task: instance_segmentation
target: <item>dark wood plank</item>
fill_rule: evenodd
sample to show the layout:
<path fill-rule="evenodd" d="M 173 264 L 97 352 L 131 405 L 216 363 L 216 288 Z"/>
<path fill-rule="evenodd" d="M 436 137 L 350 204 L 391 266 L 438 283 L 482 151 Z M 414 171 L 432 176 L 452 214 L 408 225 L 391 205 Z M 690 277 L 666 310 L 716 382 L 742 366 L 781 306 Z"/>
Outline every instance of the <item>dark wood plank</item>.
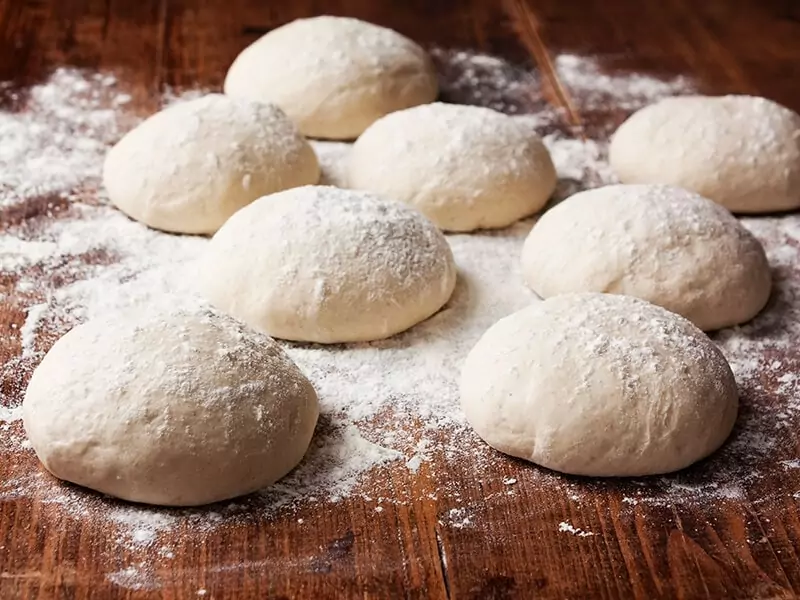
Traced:
<path fill-rule="evenodd" d="M 437 474 L 448 468 L 449 487 L 399 465 L 373 473 L 370 487 L 411 499 L 406 503 L 387 504 L 377 513 L 375 503 L 352 498 L 320 508 L 314 505 L 268 518 L 241 519 L 205 533 L 187 526 L 173 534 L 174 560 L 160 560 L 157 547 L 133 553 L 90 519 L 65 518 L 62 508 L 24 498 L 0 502 L 0 597 L 188 598 L 205 589 L 207 598 L 277 597 L 452 598 L 792 598 L 800 588 L 800 515 L 788 489 L 800 489 L 796 474 L 780 473 L 751 487 L 747 496 L 711 505 L 631 506 L 622 499 L 633 493 L 630 483 L 601 485 L 551 475 L 516 461 L 498 459 L 477 474 L 472 463 L 454 466 L 435 460 Z M 115 71 L 134 91 L 133 106 L 144 114 L 153 111 L 165 86 L 218 89 L 232 58 L 259 35 L 291 19 L 321 13 L 346 14 L 390 26 L 427 45 L 478 49 L 539 70 L 538 79 L 531 83 L 531 107 L 544 102 L 565 108 L 566 124 L 593 135 L 625 116 L 616 109 L 585 111 L 555 70 L 553 60 L 562 51 L 602 55 L 608 70 L 695 76 L 707 92 L 759 92 L 800 110 L 800 80 L 794 74 L 800 61 L 800 18 L 796 2 L 581 1 L 489 0 L 379 3 L 368 0 L 303 1 L 269 4 L 259 0 L 0 0 L 0 78 L 24 85 L 43 80 L 54 67 L 66 65 Z M 130 590 L 112 584 L 104 574 L 143 558 L 153 565 L 159 589 Z M 12 329 L 24 323 L 24 303 L 10 301 L 0 311 L 0 364 L 21 353 Z M 0 463 L 0 477 L 38 469 L 27 455 Z M 4 379 L 4 393 L 20 396 L 25 379 Z M 593 535 L 566 535 L 557 528 L 562 521 Z M 580 501 L 564 492 L 571 485 L 582 490 Z M 517 479 L 512 486 L 502 483 L 503 477 Z"/>

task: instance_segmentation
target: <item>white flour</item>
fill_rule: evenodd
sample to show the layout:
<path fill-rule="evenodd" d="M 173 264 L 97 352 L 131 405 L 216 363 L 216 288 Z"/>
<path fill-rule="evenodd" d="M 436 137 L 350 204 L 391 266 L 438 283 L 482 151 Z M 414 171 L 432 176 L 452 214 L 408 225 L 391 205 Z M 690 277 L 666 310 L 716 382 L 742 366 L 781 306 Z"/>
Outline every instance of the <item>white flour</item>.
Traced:
<path fill-rule="evenodd" d="M 559 523 L 558 528 L 559 531 L 562 532 L 570 533 L 579 537 L 586 537 L 593 536 L 596 534 L 575 527 L 566 521 Z"/>
<path fill-rule="evenodd" d="M 328 503 L 357 494 L 380 511 L 385 503 L 409 501 L 409 491 L 391 486 L 386 470 L 407 469 L 411 478 L 425 473 L 437 494 L 459 504 L 460 494 L 445 475 L 449 470 L 492 473 L 506 496 L 525 486 L 548 486 L 581 503 L 584 482 L 506 460 L 483 445 L 465 425 L 458 403 L 457 384 L 462 359 L 485 329 L 498 319 L 528 304 L 533 296 L 520 279 L 518 259 L 531 219 L 502 231 L 448 236 L 461 274 L 452 302 L 434 317 L 403 334 L 381 342 L 326 347 L 287 343 L 283 345 L 315 384 L 322 402 L 322 420 L 307 458 L 297 470 L 261 495 L 209 508 L 183 511 L 131 507 L 55 481 L 38 471 L 19 424 L 22 383 L 1 387 L 0 399 L 0 452 L 3 462 L 16 455 L 25 467 L 0 484 L 0 498 L 36 497 L 59 505 L 66 516 L 106 520 L 130 550 L 159 548 L 159 556 L 168 561 L 171 548 L 158 546 L 162 532 L 185 526 L 204 530 L 254 513 L 266 516 L 315 502 Z M 1 379 L 15 383 L 32 370 L 56 338 L 78 322 L 139 302 L 156 302 L 167 293 L 187 293 L 187 268 L 208 242 L 204 238 L 169 235 L 146 229 L 108 206 L 97 187 L 104 151 L 135 120 L 123 111 L 128 95 L 110 77 L 63 70 L 32 90 L 25 113 L 0 113 L 1 218 L 12 224 L 0 233 L 0 297 L 19 313 L 20 326 L 0 337 Z M 731 442 L 710 461 L 677 475 L 630 482 L 601 481 L 591 484 L 619 495 L 628 509 L 649 505 L 731 500 L 746 496 L 749 484 L 764 478 L 771 463 L 798 458 L 783 451 L 784 442 L 800 422 L 799 380 L 784 373 L 798 370 L 794 346 L 800 330 L 799 216 L 743 220 L 765 244 L 776 271 L 777 292 L 766 312 L 751 324 L 716 335 L 736 373 L 743 395 L 742 418 Z M 460 52 L 436 51 L 435 58 L 444 75 L 443 97 L 520 113 L 539 110 L 525 117 L 544 136 L 561 176 L 557 198 L 610 180 L 603 140 L 584 139 L 585 131 L 571 131 L 560 112 L 540 98 L 537 75 L 494 58 Z M 666 95 L 691 91 L 686 80 L 662 81 L 641 75 L 602 75 L 593 59 L 564 55 L 555 64 L 577 110 L 591 111 L 609 102 L 630 110 Z M 108 576 L 118 585 L 148 589 L 158 585 L 146 563 L 135 563 Z M 347 145 L 315 143 L 328 173 L 341 173 Z M 479 513 L 457 508 L 442 521 L 450 527 L 478 526 Z M 52 197 L 56 207 L 49 218 L 27 218 L 46 207 Z M 775 366 L 774 350 L 780 350 L 784 364 Z M 565 523 L 567 532 L 590 535 Z M 774 379 L 776 393 L 765 392 Z M 500 466 L 514 475 L 502 477 Z"/>
<path fill-rule="evenodd" d="M 579 55 L 561 54 L 555 58 L 554 64 L 557 75 L 568 95 L 574 99 L 583 114 L 600 109 L 604 111 L 622 109 L 631 112 L 660 98 L 678 95 L 684 95 L 692 91 L 691 82 L 682 77 L 666 79 L 657 79 L 651 76 L 632 73 L 605 73 L 598 62 Z"/>
<path fill-rule="evenodd" d="M 116 90 L 116 80 L 113 76 L 101 74 L 83 74 L 74 70 L 60 69 L 55 71 L 46 84 L 34 86 L 25 100 L 16 95 L 11 98 L 22 103 L 20 112 L 0 112 L 0 132 L 2 136 L 0 147 L 0 208 L 12 206 L 36 198 L 67 197 L 89 179 L 99 175 L 108 144 L 116 140 L 130 121 L 124 117 L 121 108 L 130 101 L 130 96 Z"/>

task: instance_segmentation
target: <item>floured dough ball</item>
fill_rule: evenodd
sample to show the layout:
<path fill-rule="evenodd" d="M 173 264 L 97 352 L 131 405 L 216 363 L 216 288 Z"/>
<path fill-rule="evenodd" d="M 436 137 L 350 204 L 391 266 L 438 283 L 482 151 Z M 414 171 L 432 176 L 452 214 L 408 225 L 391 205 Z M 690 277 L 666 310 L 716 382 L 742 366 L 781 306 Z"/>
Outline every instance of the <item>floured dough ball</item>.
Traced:
<path fill-rule="evenodd" d="M 217 307 L 276 337 L 290 340 L 329 343 L 378 340 L 405 330 L 436 313 L 449 299 L 455 286 L 456 271 L 451 251 L 444 236 L 420 214 L 398 203 L 383 200 L 369 194 L 325 186 L 307 186 L 264 197 L 233 216 L 215 235 L 199 271 L 199 290 Z"/>
<path fill-rule="evenodd" d="M 792 210 L 800 206 L 800 115 L 772 101 L 758 97 L 729 95 L 718 97 L 695 96 L 668 98 L 638 111 L 621 125 L 613 137 L 610 147 L 610 164 L 623 183 L 657 183 L 670 184 L 690 189 L 721 204 L 733 212 L 752 213 Z"/>
<path fill-rule="evenodd" d="M 499 112 L 481 107 L 435 103 L 394 113 L 376 121 L 353 145 L 348 170 L 348 184 L 354 188 L 368 190 L 414 206 L 445 231 L 458 231 L 504 227 L 541 209 L 555 189 L 557 177 L 550 155 L 540 139 L 527 124 Z"/>
<path fill-rule="evenodd" d="M 23 402 L 24 426 L 41 463 L 55 476 L 126 500 L 158 505 L 187 506 L 210 503 L 253 492 L 282 478 L 300 462 L 311 440 L 318 414 L 317 396 L 311 384 L 274 341 L 227 316 L 202 308 L 137 309 L 79 325 L 55 343 L 33 375 Z"/>
<path fill-rule="evenodd" d="M 240 53 L 228 71 L 224 85 L 225 94 L 277 104 L 297 123 L 303 134 L 312 137 L 339 139 L 354 139 L 375 120 L 388 113 L 434 100 L 438 93 L 437 77 L 432 62 L 423 49 L 406 37 L 392 30 L 352 18 L 322 16 L 297 20 L 269 32 Z"/>
<path fill-rule="evenodd" d="M 523 275 L 528 284 L 543 298 L 571 292 L 603 292 L 636 296 L 680 314 L 704 330 L 714 330 L 750 320 L 766 305 L 771 291 L 771 271 L 760 242 L 723 207 L 692 192 L 679 188 L 661 185 L 612 185 L 576 194 L 544 214 L 531 231 L 525 243 L 522 256 Z"/>
<path fill-rule="evenodd" d="M 593 476 L 637 476 L 665 473 L 681 469 L 711 454 L 726 440 L 735 423 L 738 406 L 737 389 L 733 374 L 721 352 L 700 330 L 678 315 L 641 300 L 624 296 L 588 293 L 563 295 L 537 303 L 497 322 L 483 336 L 467 357 L 461 383 L 461 401 L 468 420 L 480 437 L 497 450 L 564 473 Z"/>
<path fill-rule="evenodd" d="M 211 95 L 174 105 L 150 117 L 122 138 L 109 152 L 104 163 L 103 181 L 112 202 L 127 215 L 154 228 L 177 233 L 207 234 L 214 232 L 235 212 L 260 196 L 293 187 L 316 183 L 319 178 L 319 169 L 315 153 L 282 111 L 275 106 L 234 99 L 218 94 Z"/>

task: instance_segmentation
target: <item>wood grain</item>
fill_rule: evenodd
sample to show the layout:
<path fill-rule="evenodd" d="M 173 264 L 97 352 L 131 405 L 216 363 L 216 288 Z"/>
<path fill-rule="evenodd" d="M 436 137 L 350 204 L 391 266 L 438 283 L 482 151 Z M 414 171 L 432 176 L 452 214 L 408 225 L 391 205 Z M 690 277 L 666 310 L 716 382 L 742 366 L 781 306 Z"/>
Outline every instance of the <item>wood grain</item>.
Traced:
<path fill-rule="evenodd" d="M 174 560 L 161 561 L 152 549 L 159 589 L 130 590 L 110 582 L 104 575 L 130 563 L 129 551 L 90 519 L 63 519 L 60 507 L 23 498 L 0 502 L 0 598 L 192 598 L 205 589 L 205 598 L 696 598 L 796 598 L 800 587 L 800 514 L 789 490 L 800 489 L 796 475 L 779 473 L 751 488 L 748 496 L 705 505 L 623 506 L 631 485 L 575 481 L 593 500 L 576 502 L 560 489 L 541 485 L 532 467 L 510 460 L 498 461 L 495 473 L 475 473 L 471 464 L 449 466 L 453 496 L 429 494 L 435 486 L 424 466 L 416 476 L 400 465 L 373 473 L 371 485 L 386 495 L 401 495 L 411 500 L 376 511 L 376 502 L 348 499 L 320 510 L 311 506 L 272 518 L 235 521 L 205 533 L 185 526 L 174 533 Z M 151 113 L 164 86 L 219 88 L 228 65 L 242 48 L 269 29 L 295 18 L 323 13 L 351 15 L 391 27 L 427 45 L 477 49 L 539 68 L 544 101 L 565 109 L 567 124 L 579 134 L 591 135 L 625 116 L 615 109 L 582 111 L 567 83 L 559 80 L 552 61 L 562 51 L 600 56 L 609 71 L 693 75 L 707 92 L 745 92 L 765 95 L 800 111 L 800 5 L 792 1 L 628 1 L 492 0 L 443 1 L 299 0 L 283 3 L 255 0 L 0 0 L 0 78 L 24 86 L 42 80 L 55 66 L 68 65 L 114 71 L 132 87 L 136 110 Z M 0 310 L 0 364 L 21 352 L 12 330 L 24 323 L 24 305 L 11 298 Z M 38 469 L 29 456 L 0 463 L 0 478 Z M 26 380 L 9 376 L 0 381 L 4 395 L 19 397 Z M 461 527 L 448 517 L 451 511 L 467 508 L 476 527 Z M 596 535 L 584 537 L 559 533 L 557 524 L 564 521 Z M 500 481 L 504 476 L 518 479 L 512 495 Z"/>

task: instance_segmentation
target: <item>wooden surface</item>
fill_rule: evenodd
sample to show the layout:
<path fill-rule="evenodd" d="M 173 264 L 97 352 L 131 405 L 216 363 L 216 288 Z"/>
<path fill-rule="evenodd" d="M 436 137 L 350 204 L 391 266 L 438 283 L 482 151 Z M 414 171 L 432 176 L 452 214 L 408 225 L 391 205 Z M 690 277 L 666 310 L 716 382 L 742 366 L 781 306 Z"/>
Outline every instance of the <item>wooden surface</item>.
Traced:
<path fill-rule="evenodd" d="M 528 482 L 527 465 L 499 460 L 496 473 L 477 473 L 466 463 L 449 473 L 460 502 L 445 494 L 427 497 L 432 484 L 424 468 L 416 476 L 401 466 L 378 473 L 387 494 L 401 493 L 412 500 L 376 513 L 374 503 L 352 500 L 321 509 L 314 506 L 264 521 L 242 522 L 207 533 L 179 529 L 174 542 L 174 560 L 154 562 L 161 589 L 126 590 L 105 578 L 109 565 L 124 564 L 126 550 L 91 519 L 60 521 L 58 506 L 40 504 L 25 498 L 0 502 L 0 598 L 191 598 L 204 589 L 206 598 L 631 598 L 794 598 L 800 594 L 800 513 L 791 492 L 800 489 L 796 474 L 783 473 L 749 490 L 745 497 L 724 502 L 625 507 L 622 502 L 627 483 L 598 486 L 577 480 L 591 499 L 574 502 L 560 490 Z M 298 17 L 324 13 L 351 15 L 395 28 L 426 45 L 477 49 L 539 68 L 546 101 L 564 107 L 570 123 L 589 132 L 621 117 L 612 108 L 584 113 L 555 75 L 552 58 L 562 51 L 601 56 L 610 70 L 696 76 L 704 92 L 757 92 L 800 111 L 800 3 L 790 0 L 642 1 L 487 0 L 386 2 L 363 0 L 269 2 L 261 0 L 0 0 L 0 79 L 25 85 L 39 81 L 56 65 L 72 65 L 115 70 L 135 89 L 134 102 L 144 112 L 152 110 L 162 86 L 220 86 L 228 64 L 243 47 L 272 27 Z M 24 321 L 24 314 L 8 305 L 0 309 L 0 328 L 7 332 Z M 446 515 L 468 505 L 477 527 L 457 527 Z M 590 537 L 563 534 L 556 526 L 562 520 L 596 534 Z M 18 393 L 26 382 L 7 377 L 1 384 L 7 394 Z M 518 477 L 514 495 L 505 494 L 498 476 Z M 16 469 L 36 466 L 0 464 L 0 478 Z M 18 348 L 0 346 L 0 363 Z"/>

